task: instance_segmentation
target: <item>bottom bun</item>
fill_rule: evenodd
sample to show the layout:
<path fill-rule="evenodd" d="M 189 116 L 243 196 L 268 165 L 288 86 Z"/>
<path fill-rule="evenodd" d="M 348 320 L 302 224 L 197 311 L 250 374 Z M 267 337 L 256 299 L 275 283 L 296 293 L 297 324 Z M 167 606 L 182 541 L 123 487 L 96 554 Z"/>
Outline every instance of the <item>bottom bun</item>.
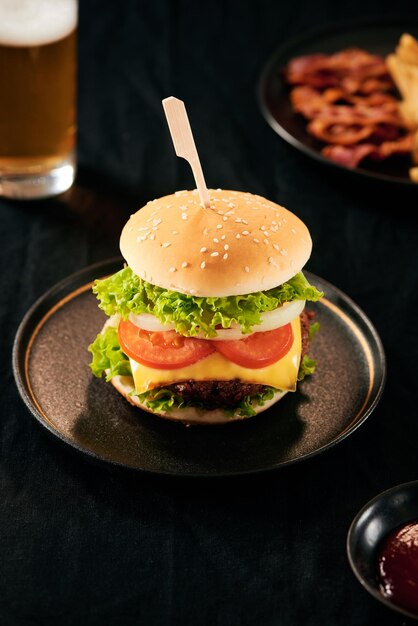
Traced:
<path fill-rule="evenodd" d="M 248 417 L 237 415 L 230 415 L 226 413 L 221 409 L 208 410 L 192 407 L 179 408 L 168 411 L 153 411 L 137 398 L 137 396 L 131 395 L 135 390 L 133 378 L 130 376 L 117 376 L 112 377 L 111 382 L 118 392 L 122 394 L 128 402 L 135 406 L 151 413 L 170 420 L 183 422 L 185 424 L 196 424 L 208 425 L 229 423 L 233 421 L 248 419 Z M 258 405 L 253 406 L 254 411 L 258 414 L 268 409 L 285 395 L 288 391 L 277 391 L 273 398 L 265 402 L 264 406 Z"/>

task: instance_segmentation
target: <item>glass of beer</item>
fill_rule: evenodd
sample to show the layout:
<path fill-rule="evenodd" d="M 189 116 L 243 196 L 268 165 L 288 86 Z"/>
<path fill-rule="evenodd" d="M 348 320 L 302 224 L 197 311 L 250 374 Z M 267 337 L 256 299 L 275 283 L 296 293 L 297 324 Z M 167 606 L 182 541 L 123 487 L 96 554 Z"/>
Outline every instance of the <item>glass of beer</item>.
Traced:
<path fill-rule="evenodd" d="M 58 194 L 68 189 L 73 183 L 76 168 L 75 153 L 76 113 L 76 50 L 77 0 L 0 0 L 0 195 L 18 199 L 40 198 Z"/>

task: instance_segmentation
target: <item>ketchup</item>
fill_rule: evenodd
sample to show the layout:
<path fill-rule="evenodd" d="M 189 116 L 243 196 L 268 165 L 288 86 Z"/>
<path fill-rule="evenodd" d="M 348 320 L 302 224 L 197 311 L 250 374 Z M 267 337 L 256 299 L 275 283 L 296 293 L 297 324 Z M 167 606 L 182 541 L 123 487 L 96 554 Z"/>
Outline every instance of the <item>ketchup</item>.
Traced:
<path fill-rule="evenodd" d="M 380 580 L 380 589 L 383 595 L 399 606 L 418 616 L 418 521 L 414 521 L 396 529 L 385 538 L 380 549 L 378 557 Z"/>

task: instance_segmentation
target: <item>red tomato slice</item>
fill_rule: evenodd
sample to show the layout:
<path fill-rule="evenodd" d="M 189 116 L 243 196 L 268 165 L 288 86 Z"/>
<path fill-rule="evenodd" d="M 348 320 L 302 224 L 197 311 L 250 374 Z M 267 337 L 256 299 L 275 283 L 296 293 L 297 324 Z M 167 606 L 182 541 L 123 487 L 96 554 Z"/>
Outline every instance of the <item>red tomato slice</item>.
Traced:
<path fill-rule="evenodd" d="M 156 369 L 176 369 L 190 365 L 213 353 L 215 349 L 212 342 L 183 336 L 174 331 L 156 332 L 145 331 L 129 321 L 123 321 L 119 322 L 118 332 L 119 342 L 124 353 L 139 363 Z"/>
<path fill-rule="evenodd" d="M 265 332 L 256 333 L 244 339 L 232 341 L 217 341 L 215 344 L 217 350 L 227 359 L 240 366 L 253 369 L 263 368 L 276 362 L 285 356 L 292 346 L 293 340 L 293 332 L 290 323 L 277 329 Z"/>

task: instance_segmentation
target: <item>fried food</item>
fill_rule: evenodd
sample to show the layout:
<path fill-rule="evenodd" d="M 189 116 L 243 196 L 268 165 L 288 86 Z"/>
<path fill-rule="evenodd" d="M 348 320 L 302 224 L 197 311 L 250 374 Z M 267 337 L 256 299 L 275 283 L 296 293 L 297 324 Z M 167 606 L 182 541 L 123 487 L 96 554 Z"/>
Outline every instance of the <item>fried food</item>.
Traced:
<path fill-rule="evenodd" d="M 388 56 L 387 63 L 389 70 L 402 98 L 399 107 L 399 112 L 405 123 L 414 133 L 414 139 L 412 151 L 412 158 L 414 163 L 418 165 L 418 41 L 409 34 L 403 34 L 394 53 Z M 417 168 L 410 169 L 410 177 L 414 182 L 418 182 Z"/>
<path fill-rule="evenodd" d="M 385 59 L 357 48 L 350 48 L 331 55 L 317 54 L 295 58 L 289 62 L 284 72 L 286 81 L 293 86 L 290 97 L 293 108 L 308 120 L 307 131 L 325 145 L 322 149 L 322 154 L 328 158 L 348 167 L 357 167 L 363 159 L 383 160 L 393 155 L 407 155 L 411 153 L 413 137 L 408 124 L 402 116 L 399 109 L 399 101 L 395 95 L 395 85 L 389 72 Z M 415 51 L 418 59 L 418 42 L 414 41 L 417 49 L 409 42 L 407 53 L 408 60 Z"/>

